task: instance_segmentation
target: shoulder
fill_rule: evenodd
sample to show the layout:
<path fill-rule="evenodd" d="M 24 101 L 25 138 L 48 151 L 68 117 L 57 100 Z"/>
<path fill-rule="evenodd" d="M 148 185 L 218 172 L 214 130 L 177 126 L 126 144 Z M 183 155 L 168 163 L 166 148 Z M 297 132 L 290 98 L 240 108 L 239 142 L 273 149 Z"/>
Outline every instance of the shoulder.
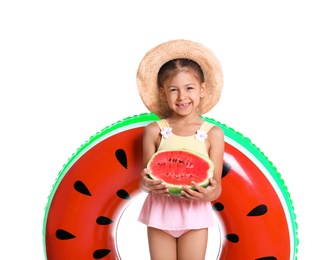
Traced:
<path fill-rule="evenodd" d="M 156 133 L 160 132 L 160 128 L 158 122 L 159 121 L 154 121 L 156 122 L 152 122 L 146 126 L 144 131 L 146 135 L 147 134 L 158 134 Z"/>
<path fill-rule="evenodd" d="M 216 157 L 217 154 L 218 158 L 222 158 L 223 156 L 225 143 L 224 140 L 224 133 L 222 129 L 216 125 L 214 125 L 210 130 L 208 133 L 208 139 L 209 145 L 211 152 L 209 153 Z"/>
<path fill-rule="evenodd" d="M 224 133 L 222 129 L 216 125 L 212 124 L 212 126 L 209 131 L 208 134 L 209 138 L 211 139 L 215 139 L 219 141 L 220 140 L 224 139 Z"/>
<path fill-rule="evenodd" d="M 156 143 L 160 134 L 160 130 L 161 131 L 157 123 L 155 122 L 151 122 L 151 123 L 146 126 L 145 126 L 143 134 L 143 143 L 146 144 L 146 148 L 149 144 L 153 144 L 154 146 L 152 147 L 154 147 Z"/>

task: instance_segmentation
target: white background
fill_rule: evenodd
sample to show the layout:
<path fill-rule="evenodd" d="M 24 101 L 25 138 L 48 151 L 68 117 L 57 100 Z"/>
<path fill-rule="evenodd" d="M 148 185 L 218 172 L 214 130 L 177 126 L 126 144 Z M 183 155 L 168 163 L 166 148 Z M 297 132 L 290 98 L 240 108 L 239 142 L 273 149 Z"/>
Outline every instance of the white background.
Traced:
<path fill-rule="evenodd" d="M 168 1 L 68 1 L 2 1 L 0 5 L 0 120 L 0 159 L 1 255 L 11 259 L 43 259 L 42 231 L 44 211 L 48 196 L 60 170 L 75 151 L 94 134 L 103 128 L 127 117 L 148 112 L 137 93 L 135 77 L 138 64 L 145 53 L 154 46 L 165 41 L 182 38 L 200 42 L 214 51 L 222 63 L 225 79 L 225 84 L 222 97 L 217 106 L 205 116 L 216 119 L 246 136 L 274 163 L 289 189 L 297 217 L 299 240 L 298 259 L 330 259 L 334 257 L 335 217 L 335 132 L 336 42 L 335 38 L 336 10 L 331 1 Z"/>

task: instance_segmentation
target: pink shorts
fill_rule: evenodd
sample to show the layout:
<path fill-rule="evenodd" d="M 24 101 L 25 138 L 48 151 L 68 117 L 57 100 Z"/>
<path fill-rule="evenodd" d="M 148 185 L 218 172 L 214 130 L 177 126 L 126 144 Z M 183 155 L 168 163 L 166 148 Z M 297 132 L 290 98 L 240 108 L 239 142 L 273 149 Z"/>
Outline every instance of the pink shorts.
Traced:
<path fill-rule="evenodd" d="M 178 238 L 187 232 L 190 231 L 189 229 L 187 230 L 163 230 L 163 231 L 172 236 L 176 238 Z"/>

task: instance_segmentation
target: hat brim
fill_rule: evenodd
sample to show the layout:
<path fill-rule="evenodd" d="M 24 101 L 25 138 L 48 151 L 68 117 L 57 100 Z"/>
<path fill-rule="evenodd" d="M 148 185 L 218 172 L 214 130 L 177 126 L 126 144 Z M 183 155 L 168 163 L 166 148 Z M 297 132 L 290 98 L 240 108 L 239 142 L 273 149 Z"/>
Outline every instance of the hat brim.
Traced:
<path fill-rule="evenodd" d="M 145 106 L 152 112 L 161 118 L 165 118 L 169 115 L 171 111 L 166 102 L 161 96 L 157 82 L 158 73 L 161 67 L 167 62 L 174 59 L 183 58 L 192 60 L 198 63 L 203 71 L 208 88 L 206 95 L 201 100 L 198 109 L 200 115 L 207 113 L 216 105 L 220 98 L 223 86 L 223 74 L 221 64 L 219 60 L 211 50 L 199 43 L 187 40 L 171 40 L 155 47 L 146 53 L 139 65 L 137 73 L 137 85 L 140 96 Z"/>

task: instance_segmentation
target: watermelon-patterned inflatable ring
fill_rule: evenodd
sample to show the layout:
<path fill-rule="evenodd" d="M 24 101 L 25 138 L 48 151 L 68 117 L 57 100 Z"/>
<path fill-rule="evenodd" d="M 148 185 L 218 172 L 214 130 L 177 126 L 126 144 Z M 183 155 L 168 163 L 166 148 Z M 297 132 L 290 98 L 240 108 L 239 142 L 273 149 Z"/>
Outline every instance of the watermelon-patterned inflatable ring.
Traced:
<path fill-rule="evenodd" d="M 138 183 L 142 165 L 142 138 L 143 128 L 149 123 L 159 119 L 153 114 L 142 114 L 138 116 L 130 117 L 111 125 L 92 137 L 77 150 L 61 170 L 49 196 L 45 211 L 43 227 L 43 243 L 45 258 L 49 260 L 124 259 L 120 252 L 116 237 L 117 227 L 125 211 L 134 200 L 144 193 L 140 191 Z M 212 119 L 204 118 L 206 120 L 217 125 L 223 129 L 225 136 L 225 152 L 223 160 L 224 166 L 222 177 L 222 194 L 213 204 L 214 213 L 218 218 L 218 224 L 220 232 L 220 246 L 214 258 L 231 260 L 242 259 L 275 260 L 295 260 L 298 243 L 296 218 L 291 199 L 284 182 L 274 166 L 260 150 L 246 138 L 232 129 Z M 132 251 L 132 244 L 127 247 Z M 129 235 L 133 234 L 130 229 Z"/>

